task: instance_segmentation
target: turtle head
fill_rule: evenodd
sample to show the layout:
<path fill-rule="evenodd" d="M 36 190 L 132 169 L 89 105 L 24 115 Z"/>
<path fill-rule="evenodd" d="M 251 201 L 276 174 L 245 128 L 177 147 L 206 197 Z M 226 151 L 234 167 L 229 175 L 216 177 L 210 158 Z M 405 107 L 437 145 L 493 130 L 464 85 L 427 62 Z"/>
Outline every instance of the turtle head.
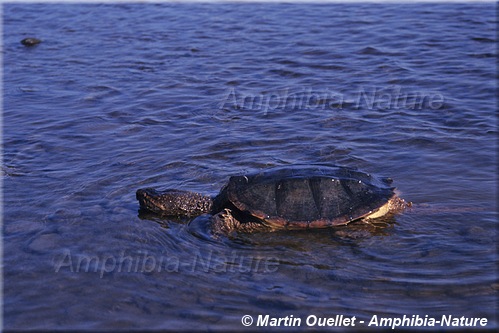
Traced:
<path fill-rule="evenodd" d="M 145 209 L 162 215 L 171 216 L 195 216 L 210 212 L 213 202 L 212 198 L 198 193 L 186 191 L 170 189 L 163 191 L 159 191 L 149 188 L 137 190 L 136 197 L 139 202 L 141 209 Z"/>
<path fill-rule="evenodd" d="M 172 201 L 178 192 L 168 190 L 163 192 L 159 192 L 154 189 L 150 188 L 136 190 L 136 198 L 139 202 L 141 208 L 155 212 L 163 212 L 174 211 L 175 209 L 173 206 Z"/>

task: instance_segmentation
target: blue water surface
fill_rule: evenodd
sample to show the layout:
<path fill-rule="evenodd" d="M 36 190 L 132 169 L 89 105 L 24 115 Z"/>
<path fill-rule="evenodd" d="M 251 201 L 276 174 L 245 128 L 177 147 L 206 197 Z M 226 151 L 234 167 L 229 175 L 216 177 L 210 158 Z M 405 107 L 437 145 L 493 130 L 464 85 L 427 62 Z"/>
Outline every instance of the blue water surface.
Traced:
<path fill-rule="evenodd" d="M 242 315 L 302 318 L 302 331 L 307 317 L 356 316 L 366 329 L 373 316 L 396 318 L 415 315 L 439 318 L 444 315 L 485 318 L 489 329 L 497 328 L 497 215 L 496 198 L 497 24 L 494 3 L 389 4 L 171 3 L 149 4 L 15 4 L 3 4 L 3 318 L 5 329 L 125 330 L 138 329 L 185 331 L 242 330 Z M 402 197 L 415 205 L 387 222 L 333 229 L 246 234 L 217 238 L 208 231 L 209 218 L 175 221 L 139 216 L 134 192 L 140 187 L 179 188 L 215 195 L 231 175 L 300 163 L 340 164 L 392 178 Z M 19 42 L 29 36 L 43 40 L 31 48 Z"/>

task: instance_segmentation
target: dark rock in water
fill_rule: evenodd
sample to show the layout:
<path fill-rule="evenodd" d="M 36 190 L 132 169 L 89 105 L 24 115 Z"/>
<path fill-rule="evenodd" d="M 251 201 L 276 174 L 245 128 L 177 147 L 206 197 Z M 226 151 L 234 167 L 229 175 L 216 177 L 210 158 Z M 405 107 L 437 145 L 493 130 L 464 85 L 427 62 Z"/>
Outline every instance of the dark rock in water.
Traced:
<path fill-rule="evenodd" d="M 41 43 L 41 40 L 40 40 L 36 38 L 26 38 L 21 41 L 22 44 L 28 47 L 33 46 L 37 44 Z"/>

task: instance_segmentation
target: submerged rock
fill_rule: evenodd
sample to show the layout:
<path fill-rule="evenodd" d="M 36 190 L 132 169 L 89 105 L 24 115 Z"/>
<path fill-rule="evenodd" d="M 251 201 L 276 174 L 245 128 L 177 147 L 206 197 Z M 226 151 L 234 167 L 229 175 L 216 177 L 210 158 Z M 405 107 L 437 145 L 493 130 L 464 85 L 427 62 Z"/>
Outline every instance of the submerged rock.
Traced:
<path fill-rule="evenodd" d="M 29 37 L 31 38 L 26 38 L 21 41 L 22 44 L 28 47 L 36 45 L 42 42 L 40 41 L 42 40 L 35 38 L 33 38 Z"/>

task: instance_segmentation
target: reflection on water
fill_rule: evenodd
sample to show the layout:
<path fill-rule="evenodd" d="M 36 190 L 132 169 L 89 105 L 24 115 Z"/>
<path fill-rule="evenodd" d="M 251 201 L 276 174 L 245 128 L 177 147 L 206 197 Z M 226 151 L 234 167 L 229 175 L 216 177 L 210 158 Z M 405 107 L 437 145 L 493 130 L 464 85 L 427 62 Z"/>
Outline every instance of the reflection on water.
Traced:
<path fill-rule="evenodd" d="M 239 330 L 243 315 L 305 318 L 344 315 L 368 323 L 374 315 L 392 317 L 419 315 L 488 318 L 487 328 L 497 328 L 496 215 L 495 97 L 496 25 L 492 4 L 315 4 L 171 4 L 120 4 L 108 5 L 12 4 L 4 6 L 3 218 L 4 248 L 4 322 L 6 329 L 94 329 Z M 322 163 L 355 167 L 381 177 L 391 177 L 403 198 L 414 203 L 413 209 L 371 224 L 356 223 L 338 228 L 213 236 L 209 216 L 177 221 L 139 214 L 134 191 L 143 187 L 176 188 L 216 195 L 231 175 L 258 171 L 275 166 Z M 43 42 L 28 49 L 19 42 L 26 37 L 37 37 Z"/>

